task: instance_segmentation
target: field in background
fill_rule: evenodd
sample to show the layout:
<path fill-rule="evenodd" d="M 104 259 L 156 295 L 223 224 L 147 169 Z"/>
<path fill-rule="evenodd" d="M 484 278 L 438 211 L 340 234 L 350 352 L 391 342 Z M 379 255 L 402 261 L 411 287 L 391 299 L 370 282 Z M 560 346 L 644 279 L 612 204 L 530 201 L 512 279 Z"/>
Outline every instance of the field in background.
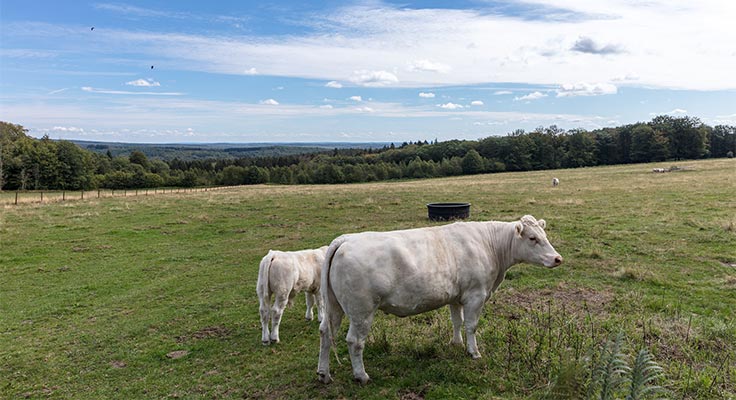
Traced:
<path fill-rule="evenodd" d="M 672 166 L 668 163 L 485 175 L 415 181 L 326 186 L 249 186 L 180 195 L 103 198 L 61 203 L 3 206 L 0 214 L 0 398 L 406 398 L 542 398 L 549 395 L 550 382 L 572 364 L 579 365 L 613 332 L 624 331 L 629 355 L 646 346 L 666 371 L 665 385 L 673 398 L 727 398 L 736 396 L 736 159 L 676 163 L 688 170 L 654 175 L 651 168 Z M 549 238 L 566 262 L 554 271 L 528 265 L 515 266 L 485 309 L 478 332 L 482 360 L 471 360 L 461 348 L 450 347 L 451 325 L 447 309 L 403 319 L 378 313 L 365 352 L 366 369 L 373 381 L 364 388 L 353 383 L 345 339 L 346 321 L 337 342 L 340 364 L 332 360 L 333 385 L 317 383 L 318 325 L 303 320 L 304 296 L 284 314 L 280 345 L 262 347 L 255 286 L 259 259 L 270 249 L 291 250 L 318 247 L 347 232 L 400 229 L 433 225 L 426 219 L 426 202 L 471 201 L 471 220 L 513 220 L 527 213 L 547 220 Z M 552 188 L 551 177 L 560 177 L 560 186 Z"/>

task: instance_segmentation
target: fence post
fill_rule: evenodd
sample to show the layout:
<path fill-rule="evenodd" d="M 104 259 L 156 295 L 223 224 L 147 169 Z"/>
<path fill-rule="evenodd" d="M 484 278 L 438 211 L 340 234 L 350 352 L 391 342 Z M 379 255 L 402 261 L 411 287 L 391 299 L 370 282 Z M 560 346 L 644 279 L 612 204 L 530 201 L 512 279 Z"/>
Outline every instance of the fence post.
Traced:
<path fill-rule="evenodd" d="M 97 198 L 100 198 L 100 189 L 98 189 L 97 194 Z"/>
<path fill-rule="evenodd" d="M 15 196 L 15 205 L 19 204 L 18 203 L 18 191 L 16 191 Z"/>
<path fill-rule="evenodd" d="M 43 203 L 43 192 L 41 192 L 40 195 L 40 202 Z"/>
<path fill-rule="evenodd" d="M 62 191 L 62 201 L 65 201 L 65 191 Z"/>
<path fill-rule="evenodd" d="M 84 192 L 82 189 L 81 194 L 81 200 L 84 200 Z"/>

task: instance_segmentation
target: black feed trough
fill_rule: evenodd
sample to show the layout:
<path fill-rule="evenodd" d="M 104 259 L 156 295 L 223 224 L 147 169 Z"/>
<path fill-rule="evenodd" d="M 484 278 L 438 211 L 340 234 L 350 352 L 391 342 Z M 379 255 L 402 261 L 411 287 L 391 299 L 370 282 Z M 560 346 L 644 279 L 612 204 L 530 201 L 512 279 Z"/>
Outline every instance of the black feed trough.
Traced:
<path fill-rule="evenodd" d="M 470 213 L 470 203 L 427 203 L 428 214 L 428 218 L 433 221 L 441 221 L 457 219 L 464 219 L 469 217 Z"/>

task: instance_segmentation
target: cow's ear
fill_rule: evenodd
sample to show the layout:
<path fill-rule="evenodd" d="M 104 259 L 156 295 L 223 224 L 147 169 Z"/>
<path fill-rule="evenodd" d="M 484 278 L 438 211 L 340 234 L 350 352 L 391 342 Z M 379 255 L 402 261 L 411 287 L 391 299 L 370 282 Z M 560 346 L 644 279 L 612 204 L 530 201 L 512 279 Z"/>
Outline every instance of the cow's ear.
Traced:
<path fill-rule="evenodd" d="M 522 232 L 524 228 L 524 226 L 522 222 L 521 221 L 517 221 L 515 224 L 515 229 L 518 236 L 521 237 Z"/>
<path fill-rule="evenodd" d="M 546 221 L 543 219 L 538 219 L 537 222 L 538 226 L 545 230 L 546 227 Z"/>

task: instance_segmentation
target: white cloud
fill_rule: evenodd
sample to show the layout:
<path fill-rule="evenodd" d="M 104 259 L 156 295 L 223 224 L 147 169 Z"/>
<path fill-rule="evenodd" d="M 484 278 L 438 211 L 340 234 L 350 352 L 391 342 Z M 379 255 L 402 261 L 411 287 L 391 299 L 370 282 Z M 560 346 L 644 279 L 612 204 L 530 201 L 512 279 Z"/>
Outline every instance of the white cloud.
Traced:
<path fill-rule="evenodd" d="M 557 90 L 557 97 L 589 96 L 605 95 L 617 93 L 617 88 L 615 85 L 607 83 L 597 83 L 593 84 L 581 82 L 582 83 L 570 84 L 563 84 Z"/>
<path fill-rule="evenodd" d="M 502 90 L 494 92 L 494 95 L 508 95 L 513 94 L 513 92 L 506 90 Z"/>
<path fill-rule="evenodd" d="M 540 91 L 536 91 L 529 94 L 522 96 L 518 96 L 514 98 L 514 101 L 531 101 L 540 99 L 548 96 L 547 94 L 539 92 Z"/>
<path fill-rule="evenodd" d="M 449 110 L 453 110 L 462 109 L 465 107 L 462 105 L 450 102 L 447 103 L 443 104 L 438 104 L 438 107 Z"/>
<path fill-rule="evenodd" d="M 320 105 L 319 108 L 324 109 L 333 109 L 333 106 L 328 104 L 326 105 Z"/>
<path fill-rule="evenodd" d="M 348 99 L 358 102 L 361 102 L 363 97 L 355 95 L 357 96 L 352 96 Z"/>
<path fill-rule="evenodd" d="M 300 22 L 312 29 L 301 30 L 309 33 L 285 35 L 224 34 L 204 36 L 176 32 L 103 29 L 76 43 L 67 26 L 17 24 L 4 32 L 36 32 L 63 37 L 66 49 L 83 51 L 93 46 L 100 56 L 119 57 L 132 49 L 144 56 L 165 58 L 173 69 L 212 73 L 243 75 L 243 59 L 274 76 L 354 83 L 358 85 L 425 88 L 438 86 L 504 82 L 547 85 L 563 82 L 607 82 L 623 73 L 635 73 L 637 86 L 678 89 L 736 90 L 736 59 L 732 43 L 736 43 L 736 31 L 730 28 L 736 16 L 736 3 L 712 0 L 694 2 L 686 0 L 648 1 L 645 7 L 636 2 L 620 0 L 530 0 L 513 15 L 474 9 L 399 7 L 375 0 L 326 10 Z M 121 12 L 136 15 L 147 11 L 118 6 Z M 693 21 L 699 21 L 698 29 L 689 29 Z M 708 73 L 702 73 L 704 65 L 709 65 Z"/>
<path fill-rule="evenodd" d="M 84 132 L 84 128 L 72 127 L 54 126 L 51 130 L 51 131 L 58 132 L 75 132 L 73 133 L 80 132 Z"/>
<path fill-rule="evenodd" d="M 571 48 L 572 51 L 591 54 L 604 55 L 621 53 L 625 50 L 619 45 L 615 44 L 607 44 L 603 45 L 598 43 L 589 37 L 580 37 L 574 44 Z"/>
<path fill-rule="evenodd" d="M 335 88 L 338 89 L 343 87 L 344 86 L 340 83 L 336 81 L 331 81 L 327 83 L 326 82 L 325 87 L 331 88 Z"/>
<path fill-rule="evenodd" d="M 246 75 L 258 75 L 258 72 L 256 68 L 255 67 L 252 67 L 242 72 Z"/>
<path fill-rule="evenodd" d="M 387 86 L 399 83 L 398 77 L 392 73 L 382 70 L 356 70 L 349 80 L 358 85 L 370 87 L 380 87 Z"/>
<path fill-rule="evenodd" d="M 475 100 L 475 101 L 470 102 L 471 106 L 480 106 L 484 105 L 484 102 L 479 100 Z"/>
<path fill-rule="evenodd" d="M 670 115 L 687 114 L 688 112 L 687 110 L 679 108 L 676 108 L 670 111 L 657 113 L 652 112 L 648 114 L 652 115 L 650 116 L 665 115 Z"/>
<path fill-rule="evenodd" d="M 434 98 L 435 96 L 435 94 L 431 92 L 420 92 L 419 95 L 419 97 L 424 98 Z"/>
<path fill-rule="evenodd" d="M 160 83 L 155 81 L 152 79 L 141 79 L 143 78 L 135 80 L 127 82 L 126 81 L 126 85 L 141 87 L 156 87 L 160 86 Z"/>
<path fill-rule="evenodd" d="M 274 99 L 265 99 L 267 100 L 262 100 L 261 99 L 260 104 L 265 105 L 279 105 L 279 102 Z"/>
<path fill-rule="evenodd" d="M 81 88 L 85 92 L 101 94 L 129 95 L 141 95 L 164 96 L 181 96 L 185 93 L 173 92 L 139 92 L 123 91 L 102 89 L 85 86 Z"/>
<path fill-rule="evenodd" d="M 376 110 L 370 107 L 357 107 L 353 109 L 359 112 L 372 113 Z"/>
<path fill-rule="evenodd" d="M 439 63 L 424 59 L 425 60 L 416 60 L 411 63 L 407 66 L 407 70 L 413 72 L 427 72 L 444 73 L 448 73 L 451 71 L 451 67 L 445 64 Z"/>

